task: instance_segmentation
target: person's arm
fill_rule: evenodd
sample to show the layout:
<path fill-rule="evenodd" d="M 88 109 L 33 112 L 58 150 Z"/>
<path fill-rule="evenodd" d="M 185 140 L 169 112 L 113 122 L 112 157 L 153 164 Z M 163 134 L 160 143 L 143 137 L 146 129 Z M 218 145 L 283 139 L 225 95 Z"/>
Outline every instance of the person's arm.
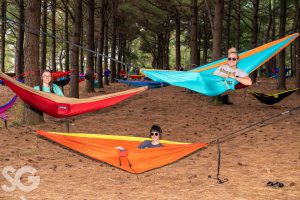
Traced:
<path fill-rule="evenodd" d="M 213 72 L 213 74 L 224 78 L 228 78 L 228 74 L 224 73 L 222 69 L 223 67 L 223 65 L 219 67 Z"/>
<path fill-rule="evenodd" d="M 58 86 L 55 84 L 53 84 L 53 90 L 55 94 L 60 96 L 64 96 L 63 92 L 62 91 L 59 86 Z"/>
<path fill-rule="evenodd" d="M 250 77 L 248 76 L 241 77 L 235 76 L 232 74 L 231 73 L 228 77 L 235 79 L 242 84 L 248 86 L 252 85 L 252 81 Z"/>

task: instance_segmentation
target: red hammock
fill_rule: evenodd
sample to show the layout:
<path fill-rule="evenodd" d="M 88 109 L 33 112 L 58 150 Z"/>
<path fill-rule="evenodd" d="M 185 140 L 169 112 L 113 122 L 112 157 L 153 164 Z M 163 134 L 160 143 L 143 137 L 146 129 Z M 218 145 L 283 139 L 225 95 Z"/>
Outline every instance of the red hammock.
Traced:
<path fill-rule="evenodd" d="M 47 93 L 40 91 L 34 89 L 24 84 L 18 82 L 0 71 L 0 77 L 8 87 L 18 95 L 24 102 L 41 111 L 47 114 L 56 118 L 62 118 L 74 116 L 97 110 L 114 105 L 115 104 L 147 89 L 147 87 L 143 87 L 124 91 L 111 94 L 94 97 L 82 99 L 70 98 L 56 95 L 51 93 Z"/>

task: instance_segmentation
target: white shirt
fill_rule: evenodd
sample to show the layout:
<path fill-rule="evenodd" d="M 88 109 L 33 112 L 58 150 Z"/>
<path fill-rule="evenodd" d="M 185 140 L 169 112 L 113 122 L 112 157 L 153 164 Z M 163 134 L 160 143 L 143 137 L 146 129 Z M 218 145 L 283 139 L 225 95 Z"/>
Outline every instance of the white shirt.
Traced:
<path fill-rule="evenodd" d="M 231 68 L 228 64 L 224 64 L 226 65 L 223 65 L 219 67 L 215 70 L 213 74 L 221 76 L 223 75 L 224 76 L 228 75 L 226 76 L 229 76 L 231 74 L 233 74 L 233 76 L 238 77 L 244 77 L 248 76 L 248 74 L 242 70 L 237 68 Z"/>

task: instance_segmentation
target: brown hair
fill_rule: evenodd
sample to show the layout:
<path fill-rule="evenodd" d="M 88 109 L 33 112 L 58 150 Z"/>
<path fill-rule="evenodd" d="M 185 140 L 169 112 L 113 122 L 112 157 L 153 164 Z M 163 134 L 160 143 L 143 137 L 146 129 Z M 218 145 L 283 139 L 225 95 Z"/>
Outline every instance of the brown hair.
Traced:
<path fill-rule="evenodd" d="M 43 91 L 43 82 L 42 77 L 45 72 L 49 72 L 51 75 L 51 81 L 49 82 L 50 92 L 50 93 L 54 93 L 53 87 L 52 74 L 50 70 L 44 70 L 41 75 L 39 86 L 40 91 Z"/>

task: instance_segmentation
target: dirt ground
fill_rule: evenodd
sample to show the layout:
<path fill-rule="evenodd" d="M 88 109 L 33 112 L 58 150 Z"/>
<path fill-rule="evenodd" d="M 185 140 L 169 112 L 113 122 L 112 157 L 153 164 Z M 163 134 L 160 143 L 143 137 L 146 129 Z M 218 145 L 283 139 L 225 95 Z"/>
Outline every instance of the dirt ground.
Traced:
<path fill-rule="evenodd" d="M 221 144 L 221 164 L 220 179 L 228 178 L 227 182 L 219 185 L 215 180 L 217 173 L 217 145 L 210 146 L 172 164 L 137 175 L 126 172 L 102 162 L 91 159 L 37 135 L 33 130 L 59 131 L 64 132 L 66 127 L 57 119 L 45 116 L 46 123 L 36 126 L 32 126 L 26 131 L 20 120 L 22 115 L 22 102 L 19 98 L 17 102 L 8 112 L 8 130 L 4 129 L 4 124 L 0 121 L 0 172 L 0 200 L 17 199 L 56 199 L 80 200 L 109 199 L 228 199 L 233 200 L 272 199 L 293 200 L 300 199 L 300 110 L 272 119 L 263 126 L 256 126 L 232 139 L 228 140 Z M 259 78 L 258 83 L 248 88 L 228 92 L 233 105 L 224 105 L 216 106 L 208 104 L 208 98 L 197 93 L 193 93 L 181 88 L 171 86 L 153 90 L 149 90 L 128 99 L 112 107 L 73 118 L 70 131 L 75 132 L 139 136 L 147 136 L 152 123 L 157 123 L 161 125 L 164 135 L 164 139 L 185 142 L 208 142 L 270 117 L 300 105 L 299 95 L 294 94 L 272 106 L 262 104 L 246 91 L 250 89 L 259 92 L 269 93 L 276 92 L 276 79 Z M 37 189 L 27 193 L 17 188 L 9 193 L 4 190 L 3 186 L 11 187 L 13 182 L 4 177 L 3 169 L 8 166 L 12 166 L 17 170 L 25 166 L 31 166 L 37 170 L 36 176 L 40 176 L 40 182 Z M 93 94 L 81 93 L 81 97 L 100 95 L 128 89 L 125 85 L 114 83 L 104 89 Z M 0 86 L 0 106 L 12 99 L 13 93 L 6 87 Z M 279 181 L 285 185 L 281 188 L 267 187 L 268 181 Z M 22 175 L 21 182 L 25 185 L 29 185 L 29 173 Z M 288 88 L 294 88 L 294 79 L 288 79 Z M 81 92 L 85 84 L 81 83 Z M 14 179 L 16 174 L 9 174 Z"/>

